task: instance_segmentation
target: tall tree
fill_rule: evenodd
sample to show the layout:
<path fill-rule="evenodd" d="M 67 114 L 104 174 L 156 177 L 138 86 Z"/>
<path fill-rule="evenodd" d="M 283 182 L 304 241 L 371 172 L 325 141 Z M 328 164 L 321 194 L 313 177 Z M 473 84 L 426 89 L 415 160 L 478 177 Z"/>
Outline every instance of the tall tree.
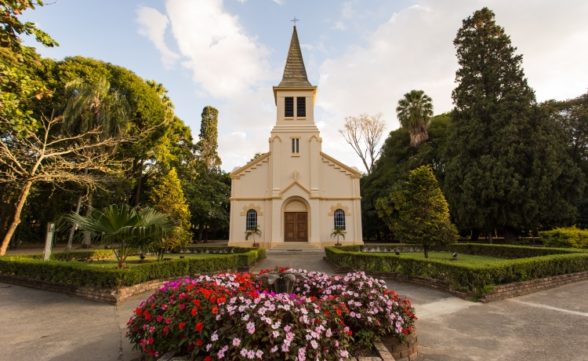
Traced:
<path fill-rule="evenodd" d="M 451 121 L 450 114 L 445 113 L 432 117 L 428 128 L 429 138 L 417 147 L 410 146 L 410 136 L 408 130 L 402 127 L 391 132 L 383 145 L 380 157 L 377 161 L 371 173 L 362 177 L 361 181 L 362 211 L 362 219 L 364 239 L 377 240 L 386 240 L 390 238 L 389 229 L 378 215 L 376 209 L 376 202 L 378 198 L 386 196 L 394 189 L 406 180 L 410 171 L 422 165 L 430 165 L 435 172 L 437 178 L 442 182 L 445 176 L 445 167 L 446 163 L 445 152 L 448 134 L 451 127 Z"/>
<path fill-rule="evenodd" d="M 0 255 L 4 255 L 15 231 L 21 220 L 21 214 L 33 185 L 39 182 L 56 183 L 74 182 L 89 188 L 98 186 L 100 176 L 114 171 L 113 162 L 109 153 L 103 150 L 119 145 L 123 138 L 103 135 L 103 128 L 99 125 L 79 133 L 65 134 L 59 129 L 65 127 L 64 117 L 60 115 L 48 117 L 44 116 L 39 119 L 42 127 L 39 131 L 25 129 L 22 134 L 10 133 L 5 133 L 0 141 L 0 184 L 9 183 L 22 185 L 19 191 L 11 222 L 4 236 L 0 250 Z"/>
<path fill-rule="evenodd" d="M 182 187 L 175 168 L 172 168 L 151 191 L 151 195 L 150 199 L 154 209 L 169 216 L 174 225 L 172 229 L 164 238 L 161 251 L 166 251 L 172 249 L 185 247 L 191 240 L 190 210 L 186 201 Z"/>
<path fill-rule="evenodd" d="M 422 166 L 410 171 L 406 182 L 402 185 L 401 189 L 392 192 L 389 196 L 378 199 L 376 207 L 380 216 L 388 225 L 397 238 L 403 242 L 423 245 L 424 257 L 428 259 L 428 251 L 432 246 L 448 244 L 454 242 L 459 238 L 456 227 L 451 223 L 448 204 L 430 166 Z"/>
<path fill-rule="evenodd" d="M 413 90 L 408 93 L 406 93 L 402 99 L 400 99 L 396 110 L 398 118 L 402 126 L 407 129 L 410 135 L 410 145 L 416 147 L 420 144 L 428 139 L 428 128 L 430 120 L 433 114 L 433 110 L 432 99 L 421 90 Z"/>
<path fill-rule="evenodd" d="M 370 174 L 380 153 L 379 147 L 382 136 L 384 132 L 385 125 L 381 114 L 377 114 L 372 116 L 366 114 L 362 114 L 358 116 L 345 117 L 344 129 L 338 131 L 360 158 L 366 169 L 367 174 Z"/>
<path fill-rule="evenodd" d="M 502 28 L 495 23 L 494 13 L 487 8 L 483 8 L 464 20 L 454 41 L 459 67 L 456 76 L 457 86 L 452 94 L 455 107 L 453 114 L 453 131 L 449 141 L 449 161 L 446 168 L 445 189 L 456 222 L 463 231 L 471 231 L 474 239 L 481 232 L 498 232 L 509 238 L 522 231 L 534 230 L 551 222 L 570 222 L 574 216 L 574 207 L 566 197 L 558 198 L 558 219 L 545 220 L 544 215 L 549 213 L 554 194 L 567 194 L 561 187 L 569 187 L 569 177 L 576 177 L 577 169 L 562 168 L 561 138 L 550 136 L 552 130 L 536 106 L 534 93 L 527 83 L 522 67 L 522 56 L 516 54 L 509 37 Z"/>
<path fill-rule="evenodd" d="M 198 147 L 201 159 L 209 170 L 217 169 L 221 166 L 221 161 L 218 155 L 217 148 L 218 150 L 218 110 L 210 105 L 203 108 L 201 116 L 201 120 L 200 139 L 198 143 Z"/>

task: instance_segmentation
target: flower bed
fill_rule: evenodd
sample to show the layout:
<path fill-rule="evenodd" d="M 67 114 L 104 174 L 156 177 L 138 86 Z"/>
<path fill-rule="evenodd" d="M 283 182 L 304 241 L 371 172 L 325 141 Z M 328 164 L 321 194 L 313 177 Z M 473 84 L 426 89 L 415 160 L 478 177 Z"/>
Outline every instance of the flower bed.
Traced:
<path fill-rule="evenodd" d="M 282 270 L 283 274 L 296 274 L 293 285 L 294 293 L 275 292 L 270 285 L 262 280 L 262 276 L 254 277 L 246 273 L 233 273 L 182 279 L 168 283 L 142 303 L 128 323 L 128 336 L 132 343 L 146 355 L 158 357 L 171 351 L 197 359 L 212 360 L 223 359 L 232 360 L 247 359 L 270 360 L 337 360 L 346 359 L 364 343 L 373 341 L 376 336 L 392 335 L 401 340 L 413 332 L 415 316 L 409 300 L 400 300 L 396 293 L 386 288 L 384 282 L 367 276 L 363 273 L 352 273 L 342 276 L 330 276 L 322 273 L 299 270 Z"/>

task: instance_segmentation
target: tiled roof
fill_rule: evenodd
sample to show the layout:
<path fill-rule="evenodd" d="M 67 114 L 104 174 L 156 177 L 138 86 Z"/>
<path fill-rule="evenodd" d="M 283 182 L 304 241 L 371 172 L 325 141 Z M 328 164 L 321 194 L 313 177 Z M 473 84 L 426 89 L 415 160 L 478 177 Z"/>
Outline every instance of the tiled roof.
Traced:
<path fill-rule="evenodd" d="M 287 88 L 312 87 L 309 81 L 308 81 L 297 33 L 296 26 L 294 26 L 286 64 L 284 70 L 282 81 L 279 83 L 278 88 L 282 87 Z"/>

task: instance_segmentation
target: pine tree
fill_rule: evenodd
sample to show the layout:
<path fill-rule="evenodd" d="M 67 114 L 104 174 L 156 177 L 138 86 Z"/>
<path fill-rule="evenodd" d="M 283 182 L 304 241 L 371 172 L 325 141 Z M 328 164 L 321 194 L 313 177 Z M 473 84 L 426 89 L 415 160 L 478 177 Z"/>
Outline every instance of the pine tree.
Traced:
<path fill-rule="evenodd" d="M 218 146 L 218 110 L 210 106 L 203 107 L 201 118 L 201 122 L 200 139 L 198 143 L 198 147 L 202 159 L 206 166 L 210 170 L 217 169 L 222 164 L 217 152 Z"/>
<path fill-rule="evenodd" d="M 427 258 L 430 247 L 438 245 L 448 244 L 456 241 L 458 237 L 457 229 L 450 221 L 449 207 L 431 167 L 427 165 L 418 167 L 410 172 L 407 180 L 402 186 L 400 190 L 394 191 L 387 197 L 381 198 L 377 201 L 376 207 L 381 218 L 385 220 L 390 229 L 401 242 L 419 244 L 423 246 L 425 258 Z"/>
<path fill-rule="evenodd" d="M 481 232 L 491 233 L 498 232 L 508 237 L 525 230 L 533 230 L 541 226 L 552 194 L 560 191 L 562 173 L 568 171 L 560 166 L 561 151 L 560 140 L 550 135 L 549 123 L 545 122 L 536 104 L 533 90 L 528 86 L 522 67 L 522 56 L 515 54 L 516 49 L 503 29 L 495 23 L 494 13 L 486 7 L 464 20 L 454 41 L 457 53 L 459 68 L 456 74 L 457 86 L 452 95 L 455 106 L 452 116 L 454 125 L 450 140 L 449 161 L 446 169 L 445 190 L 453 210 L 454 219 L 461 229 L 471 231 L 474 238 Z M 561 220 L 573 218 L 573 208 L 566 199 L 559 199 Z"/>
<path fill-rule="evenodd" d="M 185 247 L 191 240 L 191 235 L 190 212 L 182 188 L 181 183 L 177 175 L 175 168 L 172 168 L 160 181 L 152 190 L 150 199 L 154 209 L 163 213 L 168 214 L 174 225 L 172 231 L 164 238 L 163 243 L 162 251 L 168 251 L 174 249 Z"/>

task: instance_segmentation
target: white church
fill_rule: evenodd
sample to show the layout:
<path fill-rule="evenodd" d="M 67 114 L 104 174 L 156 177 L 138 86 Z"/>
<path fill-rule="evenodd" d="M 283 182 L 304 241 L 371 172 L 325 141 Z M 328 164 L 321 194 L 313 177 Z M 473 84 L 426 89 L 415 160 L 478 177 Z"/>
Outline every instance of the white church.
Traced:
<path fill-rule="evenodd" d="M 229 246 L 240 246 L 251 247 L 254 241 L 264 248 L 321 247 L 335 244 L 337 240 L 331 236 L 335 229 L 345 230 L 344 238 L 339 236 L 340 243 L 346 245 L 363 244 L 362 233 L 360 193 L 360 172 L 338 161 L 321 151 L 322 139 L 314 119 L 314 110 L 317 88 L 308 81 L 295 25 L 294 27 L 282 80 L 273 90 L 277 111 L 276 123 L 269 136 L 269 152 L 263 154 L 231 173 L 230 224 Z M 260 234 L 246 238 L 247 230 L 259 230 Z"/>

